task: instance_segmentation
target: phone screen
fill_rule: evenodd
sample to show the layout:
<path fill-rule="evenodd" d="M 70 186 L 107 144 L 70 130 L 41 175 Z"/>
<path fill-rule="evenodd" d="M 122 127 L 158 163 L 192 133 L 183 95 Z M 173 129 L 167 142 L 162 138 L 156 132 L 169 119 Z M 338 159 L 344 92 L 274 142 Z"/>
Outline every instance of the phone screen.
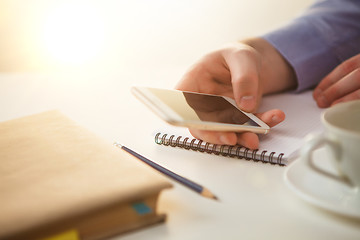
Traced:
<path fill-rule="evenodd" d="M 208 95 L 189 92 L 172 91 L 161 89 L 148 89 L 158 98 L 186 121 L 204 121 L 211 122 L 232 124 L 254 126 L 260 127 L 259 125 L 238 109 L 224 98 L 220 96 Z"/>

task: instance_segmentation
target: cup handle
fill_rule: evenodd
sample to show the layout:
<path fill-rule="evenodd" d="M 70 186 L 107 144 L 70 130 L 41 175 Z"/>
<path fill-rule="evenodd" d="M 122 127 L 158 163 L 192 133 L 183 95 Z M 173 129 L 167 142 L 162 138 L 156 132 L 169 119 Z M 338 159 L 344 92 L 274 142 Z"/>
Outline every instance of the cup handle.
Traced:
<path fill-rule="evenodd" d="M 341 161 L 341 148 L 339 144 L 335 141 L 330 139 L 324 135 L 321 134 L 316 136 L 312 136 L 304 145 L 301 150 L 301 156 L 302 160 L 306 161 L 307 165 L 313 170 L 325 176 L 347 185 L 353 188 L 353 184 L 349 180 L 347 176 L 343 174 L 339 166 Z M 312 152 L 325 145 L 328 145 L 332 151 L 332 153 L 334 156 L 336 164 L 336 168 L 338 172 L 338 176 L 327 171 L 322 169 L 315 164 L 312 156 Z"/>

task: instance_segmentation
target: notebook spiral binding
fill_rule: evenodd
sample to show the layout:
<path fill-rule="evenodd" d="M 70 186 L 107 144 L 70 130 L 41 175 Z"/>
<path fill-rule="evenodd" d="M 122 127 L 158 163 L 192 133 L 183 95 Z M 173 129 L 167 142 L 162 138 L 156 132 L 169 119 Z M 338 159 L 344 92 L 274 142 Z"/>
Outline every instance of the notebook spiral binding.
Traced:
<path fill-rule="evenodd" d="M 267 155 L 268 151 L 264 150 L 262 152 L 258 152 L 258 150 L 253 150 L 240 146 L 234 146 L 213 144 L 196 139 L 187 137 L 164 134 L 163 133 L 162 137 L 160 132 L 155 135 L 155 143 L 161 145 L 175 147 L 179 147 L 188 150 L 192 150 L 206 153 L 231 157 L 235 157 L 240 159 L 251 160 L 256 162 L 269 163 L 273 165 L 277 165 L 284 166 L 283 159 L 284 153 L 276 154 L 275 152 L 271 152 Z"/>

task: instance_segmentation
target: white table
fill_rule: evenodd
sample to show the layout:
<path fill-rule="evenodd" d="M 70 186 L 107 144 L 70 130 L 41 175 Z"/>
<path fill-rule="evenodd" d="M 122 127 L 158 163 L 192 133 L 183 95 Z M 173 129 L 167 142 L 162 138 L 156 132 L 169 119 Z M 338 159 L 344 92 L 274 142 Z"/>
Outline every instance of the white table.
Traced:
<path fill-rule="evenodd" d="M 236 1 L 211 0 L 207 1 L 151 1 L 151 5 L 145 1 L 92 1 L 104 14 L 104 23 L 113 34 L 106 39 L 111 48 L 105 48 L 106 54 L 100 56 L 88 70 L 84 67 L 86 74 L 73 73 L 61 74 L 26 74 L 21 72 L 46 68 L 48 62 L 51 67 L 53 59 L 44 59 L 44 44 L 32 45 L 38 36 L 33 34 L 41 30 L 42 23 L 47 24 L 46 4 L 35 0 L 24 8 L 22 3 L 8 0 L 1 3 L 7 14 L 1 14 L 0 29 L 1 34 L 0 43 L 0 121 L 7 120 L 52 109 L 59 109 L 68 116 L 112 143 L 116 140 L 170 169 L 207 187 L 222 200 L 218 202 L 203 198 L 182 186 L 175 184 L 173 189 L 164 191 L 159 201 L 159 211 L 167 213 L 166 223 L 123 235 L 115 239 L 164 239 L 168 240 L 183 239 L 322 239 L 360 239 L 360 221 L 334 214 L 317 208 L 305 202 L 287 188 L 283 178 L 286 167 L 281 167 L 155 145 L 152 134 L 166 124 L 149 111 L 130 94 L 130 86 L 135 85 L 144 85 L 156 87 L 173 88 L 191 63 L 210 50 L 226 42 L 263 33 L 282 24 L 299 12 L 313 0 L 284 1 L 280 0 Z M 55 5 L 49 10 L 57 12 Z M 20 73 L 5 73 L 13 70 Z"/>
<path fill-rule="evenodd" d="M 153 132 L 165 125 L 130 94 L 129 87 L 135 83 L 133 75 L 103 76 L 90 76 L 66 74 L 56 76 L 32 74 L 0 74 L 0 121 L 2 121 L 51 109 L 59 109 L 70 117 L 112 143 L 117 140 L 155 161 L 180 174 L 202 184 L 218 195 L 221 201 L 217 202 L 200 197 L 177 183 L 173 189 L 164 191 L 160 199 L 159 211 L 167 213 L 168 217 L 166 223 L 124 235 L 118 239 L 271 239 L 360 239 L 360 221 L 323 211 L 305 202 L 288 189 L 284 182 L 283 178 L 286 167 L 282 167 L 200 153 L 156 145 L 153 141 Z M 180 75 L 182 68 L 174 68 L 163 72 L 163 78 Z M 147 85 L 157 85 L 154 78 Z M 163 87 L 171 87 L 171 83 L 167 84 L 163 82 Z"/>

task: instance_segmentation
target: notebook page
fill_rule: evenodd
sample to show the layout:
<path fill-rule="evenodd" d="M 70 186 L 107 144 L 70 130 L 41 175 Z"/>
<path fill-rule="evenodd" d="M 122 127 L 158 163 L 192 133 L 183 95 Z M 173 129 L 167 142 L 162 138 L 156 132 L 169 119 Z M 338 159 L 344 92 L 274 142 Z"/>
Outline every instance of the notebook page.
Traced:
<path fill-rule="evenodd" d="M 286 117 L 284 121 L 271 129 L 269 134 L 265 135 L 260 135 L 260 149 L 265 149 L 277 152 L 283 152 L 287 157 L 294 153 L 293 157 L 296 157 L 296 151 L 303 145 L 305 136 L 311 133 L 317 133 L 322 131 L 321 116 L 323 109 L 318 108 L 312 96 L 312 91 L 307 91 L 302 93 L 285 93 L 267 96 L 263 98 L 263 100 L 259 112 L 263 112 L 268 110 L 277 108 L 285 112 Z"/>

